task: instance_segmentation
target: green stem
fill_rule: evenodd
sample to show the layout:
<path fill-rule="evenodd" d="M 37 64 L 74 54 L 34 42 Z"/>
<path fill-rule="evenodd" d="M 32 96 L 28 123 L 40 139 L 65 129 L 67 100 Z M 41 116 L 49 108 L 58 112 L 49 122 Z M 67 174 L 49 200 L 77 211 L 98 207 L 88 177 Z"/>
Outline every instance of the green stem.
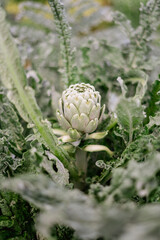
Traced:
<path fill-rule="evenodd" d="M 76 153 L 76 165 L 79 171 L 82 172 L 84 180 L 86 177 L 88 164 L 87 157 L 87 152 L 86 152 L 79 148 L 77 148 Z"/>
<path fill-rule="evenodd" d="M 112 172 L 110 171 L 106 171 L 103 173 L 102 174 L 99 179 L 99 182 L 104 185 L 105 183 L 106 185 L 106 182 L 110 180 L 112 176 Z"/>

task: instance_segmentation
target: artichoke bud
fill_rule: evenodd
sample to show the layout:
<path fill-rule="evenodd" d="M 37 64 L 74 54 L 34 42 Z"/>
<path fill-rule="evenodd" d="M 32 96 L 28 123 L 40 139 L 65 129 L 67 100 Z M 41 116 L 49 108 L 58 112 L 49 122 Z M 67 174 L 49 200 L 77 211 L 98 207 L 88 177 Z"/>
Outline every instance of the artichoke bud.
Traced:
<path fill-rule="evenodd" d="M 58 109 L 56 114 L 59 122 L 62 128 L 67 131 L 71 138 L 76 139 L 80 139 L 84 134 L 93 132 L 97 129 L 98 125 L 101 121 L 104 113 L 105 108 L 104 104 L 101 108 L 101 97 L 98 91 L 95 91 L 95 87 L 89 84 L 81 83 L 79 84 L 71 85 L 69 88 L 64 91 L 63 90 L 62 96 L 59 101 L 59 109 Z"/>

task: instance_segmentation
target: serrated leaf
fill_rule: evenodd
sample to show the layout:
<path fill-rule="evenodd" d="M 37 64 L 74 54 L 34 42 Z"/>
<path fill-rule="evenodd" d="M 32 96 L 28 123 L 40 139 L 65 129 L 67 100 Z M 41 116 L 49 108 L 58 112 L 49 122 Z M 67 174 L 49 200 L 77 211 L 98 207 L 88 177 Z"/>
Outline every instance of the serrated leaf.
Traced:
<path fill-rule="evenodd" d="M 143 112 L 143 108 L 140 103 L 141 102 L 132 98 L 128 99 L 122 98 L 117 106 L 116 111 L 118 122 L 118 123 L 122 129 L 122 130 L 127 132 L 129 137 L 128 142 L 131 143 L 133 138 L 133 134 L 135 130 L 135 129 L 139 128 L 142 123 L 144 117 Z"/>
<path fill-rule="evenodd" d="M 0 158 L 0 172 L 4 174 L 6 174 L 7 169 L 11 169 L 13 172 L 19 167 L 22 165 L 22 161 L 21 157 L 22 155 L 22 151 L 24 151 L 25 147 L 25 140 L 22 134 L 23 130 L 22 126 L 19 121 L 19 119 L 12 105 L 7 99 L 3 90 L 0 90 L 1 97 L 0 100 L 0 153 L 1 151 Z"/>
<path fill-rule="evenodd" d="M 158 151 L 160 143 L 160 137 L 158 136 L 154 136 L 154 134 L 150 134 L 146 135 L 145 134 L 141 136 L 140 136 L 134 141 L 129 145 L 127 147 L 123 153 L 121 157 L 123 163 L 125 163 L 131 160 L 132 159 L 136 160 L 137 162 L 141 161 L 145 161 L 148 156 L 156 151 Z"/>
<path fill-rule="evenodd" d="M 146 161 L 142 162 L 138 162 L 132 159 L 129 162 L 127 167 L 125 168 L 118 168 L 114 170 L 111 185 L 108 194 L 112 193 L 114 196 L 114 194 L 118 196 L 119 195 L 123 196 L 124 198 L 133 196 L 136 194 L 140 196 L 140 197 L 149 196 L 149 195 L 153 190 L 157 188 L 158 184 L 158 180 L 155 176 L 160 170 L 160 153 L 155 152 L 151 154 L 150 154 L 146 160 Z"/>
<path fill-rule="evenodd" d="M 15 110 L 13 107 L 13 106 L 7 99 L 5 95 L 6 93 L 2 90 L 0 90 L 1 97 L 0 102 L 0 128 L 3 132 L 3 136 L 5 135 L 9 137 L 10 139 L 14 139 L 13 141 L 17 144 L 19 144 L 19 149 L 20 149 L 23 143 L 24 139 L 23 134 L 22 136 L 23 130 L 23 128 L 19 121 L 19 119 Z"/>

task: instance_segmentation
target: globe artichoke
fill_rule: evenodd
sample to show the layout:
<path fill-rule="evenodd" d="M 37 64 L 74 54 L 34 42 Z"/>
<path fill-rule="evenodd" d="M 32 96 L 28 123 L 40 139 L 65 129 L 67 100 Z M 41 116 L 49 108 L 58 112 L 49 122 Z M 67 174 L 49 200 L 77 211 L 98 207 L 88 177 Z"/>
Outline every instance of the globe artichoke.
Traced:
<path fill-rule="evenodd" d="M 64 91 L 63 90 L 62 96 L 59 101 L 59 109 L 56 114 L 59 122 L 62 128 L 68 131 L 69 136 L 74 139 L 79 139 L 80 137 L 86 133 L 90 133 L 96 130 L 97 126 L 101 122 L 103 114 L 105 109 L 105 105 L 104 104 L 102 108 L 101 106 L 101 97 L 98 91 L 95 91 L 95 87 L 89 84 L 82 83 L 78 84 L 72 85 L 69 88 Z"/>

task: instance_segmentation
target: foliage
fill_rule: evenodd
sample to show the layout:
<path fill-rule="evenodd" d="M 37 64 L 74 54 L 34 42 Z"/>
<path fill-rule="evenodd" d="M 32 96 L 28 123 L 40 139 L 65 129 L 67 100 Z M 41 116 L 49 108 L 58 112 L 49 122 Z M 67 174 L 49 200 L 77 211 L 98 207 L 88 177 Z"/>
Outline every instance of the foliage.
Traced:
<path fill-rule="evenodd" d="M 1 13 L 0 26 L 1 31 L 0 46 L 0 52 L 1 54 L 0 63 L 2 67 L 0 71 L 1 77 L 2 82 L 6 88 L 10 89 L 8 93 L 8 97 L 16 106 L 21 116 L 26 122 L 34 124 L 37 137 L 39 137 L 42 143 L 48 147 L 52 149 L 53 153 L 58 157 L 59 157 L 64 164 L 69 165 L 67 158 L 69 159 L 68 153 L 60 146 L 56 146 L 58 142 L 51 129 L 50 130 L 50 125 L 47 121 L 45 122 L 42 117 L 41 112 L 38 106 L 34 97 L 34 91 L 31 87 L 27 86 L 27 81 L 25 76 L 24 71 L 21 65 L 17 50 L 12 39 L 7 30 L 8 30 L 5 22 L 4 21 L 4 13 L 2 9 L 0 9 Z M 10 49 L 10 54 L 9 52 Z"/>
<path fill-rule="evenodd" d="M 160 81 L 158 80 L 156 80 L 153 85 L 150 95 L 150 100 L 146 111 L 147 115 L 146 121 L 147 123 L 149 121 L 149 117 L 154 117 L 157 112 L 159 112 L 160 108 L 159 103 L 160 98 L 159 94 L 160 88 Z"/>
<path fill-rule="evenodd" d="M 127 237 L 132 235 L 134 230 L 139 227 L 141 231 L 137 231 L 137 238 L 140 239 L 151 236 L 155 239 L 158 239 L 159 235 L 159 230 L 157 232 L 159 216 L 159 205 L 149 204 L 139 209 L 136 209 L 134 204 L 129 204 L 125 206 L 113 205 L 111 207 L 111 202 L 110 198 L 122 193 L 128 196 L 127 191 L 132 190 L 131 185 L 127 184 L 126 180 L 129 178 L 125 175 L 123 176 L 119 173 L 126 170 L 118 169 L 113 177 L 112 188 L 112 192 L 110 189 L 110 196 L 108 193 L 108 198 L 101 204 L 96 203 L 91 195 L 87 196 L 78 190 L 67 190 L 56 186 L 51 180 L 39 175 L 38 177 L 30 176 L 24 176 L 20 179 L 14 179 L 14 181 L 8 181 L 3 185 L 19 193 L 21 193 L 24 198 L 43 210 L 38 219 L 38 228 L 43 235 L 49 238 L 50 228 L 56 223 L 60 223 L 69 226 L 75 230 L 75 235 L 83 239 L 95 239 L 98 237 L 102 237 L 105 239 L 116 237 L 118 239 L 128 239 Z M 145 196 L 141 193 L 146 193 L 146 189 L 142 190 L 141 179 L 141 175 L 134 174 L 143 167 L 141 163 L 132 175 L 134 180 L 140 176 L 139 182 L 135 182 L 135 185 L 142 196 Z M 149 175 L 145 176 L 146 182 L 143 182 L 143 188 L 148 180 L 156 169 L 155 165 L 151 172 L 149 170 L 147 165 L 144 171 L 149 173 Z M 104 189 L 99 194 L 101 197 L 108 189 Z M 131 166 L 126 171 L 129 174 L 133 167 L 131 162 Z M 147 186 L 150 191 L 151 190 L 150 186 Z M 146 226 L 150 226 L 147 231 Z M 115 228 L 111 227 L 113 223 Z M 156 186 L 152 184 L 152 188 Z M 92 190 L 92 194 L 96 189 Z M 126 225 L 130 225 L 129 229 Z M 158 155 L 156 160 L 158 161 Z M 118 178 L 120 182 L 117 182 Z M 97 189 L 97 186 L 93 187 Z M 135 194 L 132 192 L 129 194 Z"/>
<path fill-rule="evenodd" d="M 119 11 L 123 12 L 132 22 L 134 26 L 137 26 L 139 23 L 139 13 L 138 9 L 140 8 L 140 4 L 141 2 L 144 3 L 148 2 L 145 0 L 140 1 L 138 0 L 133 1 L 127 0 L 113 0 L 114 7 Z"/>
<path fill-rule="evenodd" d="M 0 239 L 52 240 L 72 239 L 70 240 L 91 239 L 122 240 L 135 239 L 142 240 L 147 239 L 160 240 L 159 224 L 160 220 L 160 113 L 160 81 L 157 77 L 159 69 L 159 34 L 157 30 L 160 16 L 160 0 L 149 0 L 146 4 L 141 4 L 139 16 L 140 21 L 138 27 L 134 29 L 126 16 L 107 7 L 103 7 L 92 1 L 65 1 L 64 5 L 58 0 L 49 0 L 58 34 L 58 39 L 52 19 L 52 14 L 49 6 L 34 2 L 24 1 L 20 6 L 20 11 L 15 20 L 8 19 L 11 24 L 11 35 L 5 19 L 4 9 L 0 8 L 0 81 L 1 85 L 0 92 L 0 226 Z M 77 82 L 91 84 L 99 91 L 102 97 L 102 104 L 106 104 L 106 113 L 96 132 L 84 136 L 76 141 L 68 141 L 68 135 L 61 129 L 55 116 L 56 109 L 62 89 Z M 108 16 L 112 11 L 113 17 L 104 18 L 104 10 L 108 11 Z M 71 30 L 68 21 L 72 28 L 73 37 L 71 37 Z"/>
<path fill-rule="evenodd" d="M 117 114 L 118 122 L 122 129 L 128 133 L 129 137 L 129 138 L 128 142 L 130 143 L 132 142 L 134 130 L 139 127 L 140 127 L 143 119 L 143 109 L 141 105 L 140 105 L 138 101 L 131 100 L 121 99 L 117 106 Z M 127 105 L 127 109 L 126 107 Z"/>
<path fill-rule="evenodd" d="M 78 42 L 83 40 L 92 30 L 96 31 L 99 26 L 103 28 L 108 25 L 108 21 L 111 21 L 111 8 L 103 6 L 91 0 L 85 1 L 76 1 L 66 0 L 64 4 L 72 31 L 73 37 L 70 44 L 69 36 L 71 29 L 65 30 L 65 47 L 64 44 L 64 36 L 59 36 L 61 40 L 61 54 L 59 54 L 59 39 L 57 39 L 57 34 L 55 34 L 56 30 L 52 20 L 52 14 L 49 6 L 35 2 L 27 1 L 23 2 L 19 5 L 20 11 L 11 29 L 13 36 L 19 39 L 19 48 L 24 65 L 27 70 L 31 68 L 35 69 L 42 77 L 48 81 L 54 82 L 55 89 L 61 90 L 65 88 L 61 81 L 57 81 L 54 79 L 60 79 L 60 73 L 62 74 L 64 83 L 66 83 L 64 67 L 68 65 L 68 71 L 70 71 L 71 77 L 74 82 L 78 81 L 79 79 L 77 72 L 76 62 L 74 60 L 74 53 Z M 67 54 L 68 55 L 67 59 L 62 58 Z M 107 10 L 108 14 L 104 14 Z"/>
<path fill-rule="evenodd" d="M 66 82 L 65 81 L 64 86 L 70 86 L 71 82 L 75 81 L 74 80 L 72 75 L 74 75 L 72 67 L 73 67 L 72 60 L 72 56 L 70 46 L 70 35 L 71 35 L 70 31 L 70 27 L 65 17 L 64 8 L 63 4 L 58 1 L 54 1 L 50 0 L 49 3 L 53 12 L 56 24 L 60 38 L 61 45 L 62 59 L 64 60 L 65 70 L 64 78 Z"/>

